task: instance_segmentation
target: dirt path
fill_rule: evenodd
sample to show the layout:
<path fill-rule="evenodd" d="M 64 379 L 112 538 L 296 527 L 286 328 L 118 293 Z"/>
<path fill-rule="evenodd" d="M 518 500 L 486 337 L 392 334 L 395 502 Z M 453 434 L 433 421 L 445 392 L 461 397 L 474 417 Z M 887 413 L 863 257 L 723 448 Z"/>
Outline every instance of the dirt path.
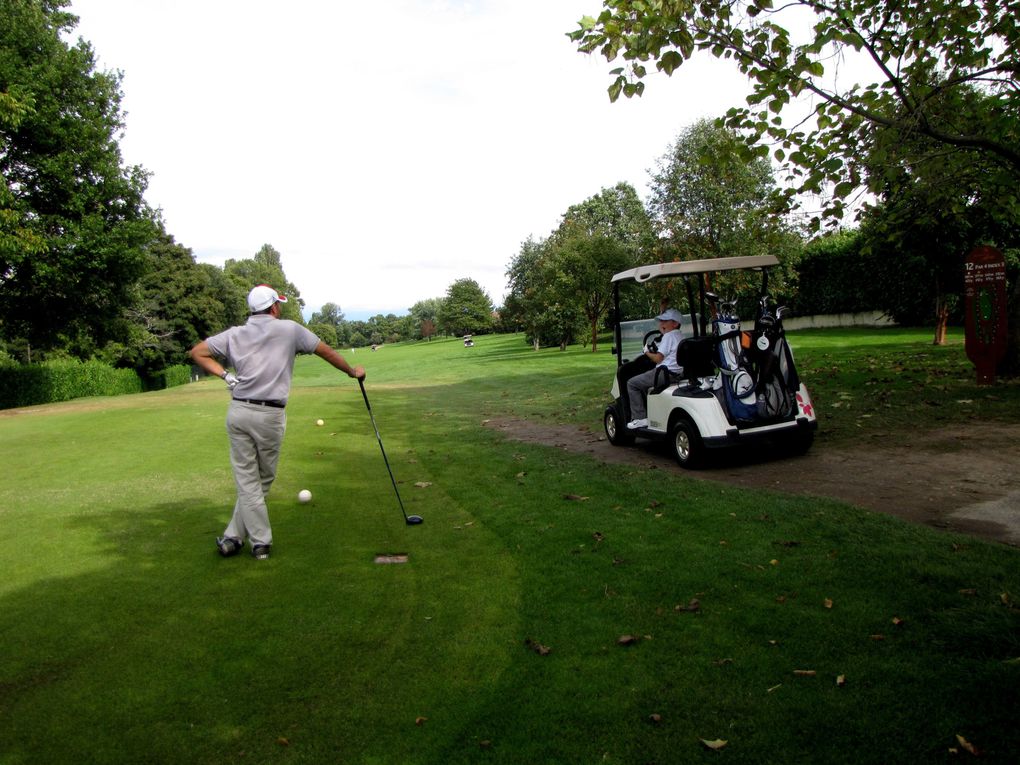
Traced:
<path fill-rule="evenodd" d="M 665 444 L 639 440 L 636 446 L 624 448 L 611 446 L 600 430 L 511 419 L 492 419 L 485 423 L 513 440 L 536 443 L 590 455 L 604 462 L 671 469 L 695 478 L 741 486 L 770 488 L 791 493 L 833 498 L 915 522 L 1020 547 L 1020 425 L 980 424 L 953 427 L 931 432 L 917 432 L 895 439 L 882 434 L 854 447 L 832 447 L 818 442 L 806 456 L 779 460 L 748 459 L 737 455 L 701 471 L 685 471 L 672 461 Z M 781 461 L 785 468 L 779 476 L 776 466 Z"/>

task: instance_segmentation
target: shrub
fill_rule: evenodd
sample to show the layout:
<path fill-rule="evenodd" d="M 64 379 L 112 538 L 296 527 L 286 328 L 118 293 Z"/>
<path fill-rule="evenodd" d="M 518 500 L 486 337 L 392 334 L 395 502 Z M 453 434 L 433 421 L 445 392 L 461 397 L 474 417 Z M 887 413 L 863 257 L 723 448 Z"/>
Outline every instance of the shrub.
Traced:
<path fill-rule="evenodd" d="M 87 396 L 108 396 L 141 392 L 143 388 L 142 380 L 133 369 L 116 369 L 99 361 L 58 360 L 36 364 L 7 367 L 4 374 L 0 376 L 0 409 L 64 401 Z"/>
<path fill-rule="evenodd" d="M 156 373 L 148 382 L 148 389 L 153 390 L 160 390 L 189 383 L 191 379 L 192 368 L 188 365 L 175 365 L 166 368 Z"/>

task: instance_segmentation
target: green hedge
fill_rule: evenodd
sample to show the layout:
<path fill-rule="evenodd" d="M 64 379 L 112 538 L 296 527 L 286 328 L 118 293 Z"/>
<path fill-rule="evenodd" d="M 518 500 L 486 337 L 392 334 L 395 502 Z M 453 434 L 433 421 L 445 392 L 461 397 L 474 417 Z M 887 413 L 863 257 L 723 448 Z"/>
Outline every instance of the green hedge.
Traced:
<path fill-rule="evenodd" d="M 141 392 L 144 388 L 143 381 L 133 369 L 117 369 L 98 361 L 59 360 L 37 364 L 5 367 L 0 374 L 0 408 L 10 408 L 56 402 L 91 396 L 108 396 Z"/>
<path fill-rule="evenodd" d="M 191 380 L 191 367 L 187 365 L 177 365 L 168 367 L 156 374 L 152 379 L 148 381 L 148 388 L 154 390 L 160 390 L 181 385 L 188 384 Z"/>
<path fill-rule="evenodd" d="M 793 306 L 796 315 L 850 313 L 887 308 L 887 282 L 877 274 L 883 264 L 874 255 L 862 253 L 863 243 L 858 231 L 840 233 L 824 237 L 808 244 L 797 266 L 798 293 Z"/>

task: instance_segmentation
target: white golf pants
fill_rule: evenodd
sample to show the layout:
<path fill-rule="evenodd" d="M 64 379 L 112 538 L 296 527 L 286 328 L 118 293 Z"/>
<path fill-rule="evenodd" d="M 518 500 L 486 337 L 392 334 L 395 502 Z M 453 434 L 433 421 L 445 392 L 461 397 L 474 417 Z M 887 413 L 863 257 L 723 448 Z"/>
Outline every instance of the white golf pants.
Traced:
<path fill-rule="evenodd" d="M 229 405 L 226 423 L 230 444 L 230 455 L 237 491 L 237 497 L 232 517 L 224 532 L 225 536 L 243 540 L 248 537 L 252 546 L 272 544 L 272 533 L 265 499 L 274 481 L 286 424 L 285 410 L 234 401 Z"/>

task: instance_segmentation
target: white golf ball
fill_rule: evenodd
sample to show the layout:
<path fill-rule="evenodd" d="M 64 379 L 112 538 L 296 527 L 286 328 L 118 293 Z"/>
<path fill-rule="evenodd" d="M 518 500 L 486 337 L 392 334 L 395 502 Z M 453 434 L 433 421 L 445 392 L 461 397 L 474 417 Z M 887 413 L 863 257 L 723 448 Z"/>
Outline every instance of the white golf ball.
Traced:
<path fill-rule="evenodd" d="M 311 500 L 312 496 L 311 492 L 306 489 L 302 489 L 298 494 L 298 500 L 302 503 L 307 503 Z"/>
<path fill-rule="evenodd" d="M 324 420 L 320 419 L 316 420 L 316 425 L 319 426 L 323 426 L 324 424 Z"/>

